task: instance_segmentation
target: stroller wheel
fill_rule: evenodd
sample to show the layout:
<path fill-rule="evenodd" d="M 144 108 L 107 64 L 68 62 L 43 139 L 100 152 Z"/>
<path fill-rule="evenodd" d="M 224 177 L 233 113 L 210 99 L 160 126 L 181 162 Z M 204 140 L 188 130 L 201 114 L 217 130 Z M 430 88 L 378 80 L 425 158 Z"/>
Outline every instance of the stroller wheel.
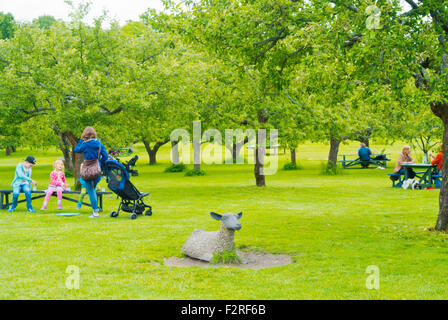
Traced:
<path fill-rule="evenodd" d="M 145 216 L 152 216 L 152 207 L 148 207 L 150 208 L 147 210 L 146 209 Z"/>
<path fill-rule="evenodd" d="M 137 219 L 137 214 L 135 213 L 131 213 L 133 214 L 129 215 L 129 219 L 133 220 Z"/>
<path fill-rule="evenodd" d="M 112 211 L 110 214 L 110 218 L 111 217 L 113 218 L 118 217 L 118 213 L 116 211 Z"/>

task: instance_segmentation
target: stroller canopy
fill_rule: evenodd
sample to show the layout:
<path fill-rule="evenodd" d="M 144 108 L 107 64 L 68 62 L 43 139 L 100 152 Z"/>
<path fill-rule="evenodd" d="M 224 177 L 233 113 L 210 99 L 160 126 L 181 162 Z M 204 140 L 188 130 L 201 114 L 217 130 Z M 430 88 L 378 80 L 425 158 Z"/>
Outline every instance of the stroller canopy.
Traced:
<path fill-rule="evenodd" d="M 124 190 L 126 181 L 129 181 L 130 177 L 125 167 L 119 162 L 113 159 L 108 159 L 105 164 L 104 172 L 107 178 L 108 186 L 112 191 L 120 191 Z"/>

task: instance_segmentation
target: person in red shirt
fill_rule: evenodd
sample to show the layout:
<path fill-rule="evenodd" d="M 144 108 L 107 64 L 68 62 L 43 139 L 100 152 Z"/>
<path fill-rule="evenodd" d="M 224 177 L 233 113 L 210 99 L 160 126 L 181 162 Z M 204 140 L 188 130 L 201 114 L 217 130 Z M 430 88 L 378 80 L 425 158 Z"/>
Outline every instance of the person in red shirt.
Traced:
<path fill-rule="evenodd" d="M 437 165 L 438 169 L 441 171 L 443 167 L 443 156 L 442 145 L 439 145 L 438 148 L 439 151 L 437 155 L 435 156 L 430 152 L 429 151 L 429 155 L 431 158 L 432 159 L 431 164 L 436 165 Z"/>

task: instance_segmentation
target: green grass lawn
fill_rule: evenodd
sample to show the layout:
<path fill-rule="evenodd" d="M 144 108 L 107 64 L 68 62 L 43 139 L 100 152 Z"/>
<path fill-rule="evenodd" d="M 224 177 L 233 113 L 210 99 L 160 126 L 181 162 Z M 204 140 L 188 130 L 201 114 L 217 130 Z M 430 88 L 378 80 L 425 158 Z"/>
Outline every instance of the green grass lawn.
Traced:
<path fill-rule="evenodd" d="M 438 209 L 438 190 L 405 190 L 392 187 L 386 174 L 391 172 L 395 161 L 388 163 L 388 170 L 372 169 L 348 169 L 338 176 L 321 176 L 322 160 L 327 156 L 328 146 L 309 143 L 299 147 L 297 157 L 304 170 L 290 171 L 279 170 L 277 174 L 266 178 L 267 188 L 255 188 L 252 165 L 203 165 L 206 176 L 185 178 L 184 173 L 163 173 L 169 162 L 168 147 L 160 150 L 159 165 L 149 166 L 143 147 L 139 148 L 138 176 L 131 179 L 141 192 L 151 192 L 149 201 L 153 208 L 153 216 L 129 220 L 124 213 L 114 220 L 107 213 L 117 208 L 119 201 L 113 196 L 105 197 L 105 210 L 99 219 L 87 219 L 90 212 L 86 207 L 81 210 L 81 215 L 73 217 L 56 217 L 56 199 L 52 198 L 47 212 L 25 213 L 25 204 L 20 204 L 17 211 L 12 214 L 3 209 L 0 213 L 0 299 L 446 299 L 448 284 L 448 234 L 424 231 L 435 225 Z M 273 253 L 285 253 L 293 256 L 293 263 L 287 266 L 256 270 L 232 268 L 177 268 L 163 265 L 163 258 L 180 255 L 180 249 L 195 227 L 210 231 L 219 229 L 219 223 L 209 216 L 210 211 L 221 213 L 243 211 L 242 229 L 235 234 L 236 247 Z M 0 156 L 0 188 L 9 188 L 16 164 L 29 153 L 36 155 L 39 164 L 33 169 L 33 178 L 40 183 L 39 190 L 47 186 L 53 160 L 61 155 L 56 150 L 45 152 L 20 150 L 9 157 Z M 380 290 L 366 289 L 366 267 L 376 264 L 380 271 Z M 80 288 L 74 291 L 66 288 L 67 268 L 70 264 L 80 268 Z M 384 147 L 396 160 L 401 145 L 390 146 L 376 146 L 378 151 Z M 341 145 L 340 153 L 355 153 L 358 143 Z M 63 201 L 65 212 L 75 211 L 75 204 Z M 34 202 L 35 210 L 41 207 L 43 198 Z M 281 154 L 281 164 L 286 163 L 288 155 Z M 100 187 L 107 187 L 103 180 Z"/>

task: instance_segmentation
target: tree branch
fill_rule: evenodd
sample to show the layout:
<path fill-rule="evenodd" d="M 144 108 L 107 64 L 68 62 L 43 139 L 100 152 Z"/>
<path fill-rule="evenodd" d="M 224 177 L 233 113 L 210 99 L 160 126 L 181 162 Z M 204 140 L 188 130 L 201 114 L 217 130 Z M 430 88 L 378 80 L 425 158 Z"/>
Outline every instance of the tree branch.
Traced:
<path fill-rule="evenodd" d="M 36 101 L 33 101 L 33 110 L 27 110 L 24 108 L 18 108 L 17 110 L 18 112 L 22 112 L 30 116 L 28 119 L 35 116 L 40 115 L 48 114 L 48 111 L 55 111 L 55 109 L 52 104 L 48 97 L 46 100 L 48 102 L 49 106 L 50 107 L 43 107 L 39 108 L 36 103 Z"/>
<path fill-rule="evenodd" d="M 356 43 L 361 41 L 363 37 L 362 34 L 358 33 L 354 33 L 356 34 L 350 35 L 348 36 L 348 40 L 345 41 L 343 45 L 344 47 L 348 47 L 350 48 Z"/>
<path fill-rule="evenodd" d="M 111 111 L 112 110 L 110 110 L 105 106 L 103 106 L 99 107 L 109 115 L 113 115 L 121 112 L 124 109 L 121 107 L 119 107 Z"/>
<path fill-rule="evenodd" d="M 256 56 L 256 60 L 257 60 L 262 57 L 270 50 L 276 45 L 279 40 L 286 38 L 287 34 L 286 27 L 282 27 L 279 31 L 277 35 L 264 40 L 253 43 L 253 45 L 257 46 L 261 44 L 264 45 L 270 43 L 270 45 Z"/>
<path fill-rule="evenodd" d="M 355 5 L 346 3 L 342 0 L 333 0 L 329 2 L 336 4 L 334 5 L 342 5 L 349 9 L 350 10 L 356 13 L 358 13 L 360 11 Z M 345 3 L 341 3 L 342 2 L 343 2 Z"/>
<path fill-rule="evenodd" d="M 417 9 L 420 7 L 412 0 L 405 0 L 411 7 L 413 9 Z"/>

